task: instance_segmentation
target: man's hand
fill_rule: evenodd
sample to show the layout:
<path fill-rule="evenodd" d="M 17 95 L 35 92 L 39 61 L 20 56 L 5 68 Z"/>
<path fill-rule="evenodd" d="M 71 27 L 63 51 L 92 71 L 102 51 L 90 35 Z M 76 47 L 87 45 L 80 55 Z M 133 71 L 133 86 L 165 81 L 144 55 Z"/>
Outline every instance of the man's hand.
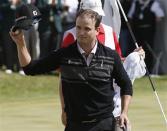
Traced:
<path fill-rule="evenodd" d="M 17 30 L 14 32 L 12 31 L 14 27 L 12 27 L 9 33 L 14 42 L 18 45 L 20 45 L 24 43 L 25 43 L 24 40 L 24 35 L 22 30 Z"/>
<path fill-rule="evenodd" d="M 137 48 L 133 51 L 138 52 L 139 56 L 143 58 L 144 60 L 145 56 L 145 52 L 142 47 L 138 47 L 140 48 Z"/>
<path fill-rule="evenodd" d="M 131 131 L 131 124 L 130 124 L 130 121 L 128 119 L 126 114 L 126 118 L 125 115 L 123 114 L 120 116 L 119 117 L 116 117 L 116 125 L 115 125 L 115 129 L 116 131 Z M 123 118 L 124 119 L 123 121 L 125 122 L 121 122 Z M 121 126 L 121 123 L 123 123 L 123 125 Z M 126 123 L 125 121 L 127 121 Z M 124 118 L 123 117 L 124 117 Z M 124 118 L 125 118 L 125 119 Z"/>
<path fill-rule="evenodd" d="M 24 34 L 23 34 L 22 30 L 17 30 L 14 32 L 11 30 L 15 27 L 12 27 L 9 33 L 14 42 L 16 43 L 17 47 L 18 56 L 21 67 L 23 67 L 29 64 L 31 60 L 31 57 L 26 47 L 26 43 L 24 38 Z"/>
<path fill-rule="evenodd" d="M 127 114 L 123 113 L 120 115 L 119 122 L 120 120 L 120 127 L 126 128 L 124 127 L 127 125 L 129 125 L 129 120 Z"/>

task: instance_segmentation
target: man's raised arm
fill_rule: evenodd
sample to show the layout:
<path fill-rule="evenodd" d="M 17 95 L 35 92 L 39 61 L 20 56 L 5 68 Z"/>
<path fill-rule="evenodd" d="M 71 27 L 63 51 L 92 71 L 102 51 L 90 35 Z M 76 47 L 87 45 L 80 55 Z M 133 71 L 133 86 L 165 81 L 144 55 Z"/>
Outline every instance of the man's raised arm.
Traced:
<path fill-rule="evenodd" d="M 29 64 L 31 60 L 31 57 L 26 47 L 26 45 L 24 35 L 22 31 L 20 29 L 18 32 L 18 30 L 14 32 L 13 33 L 11 28 L 11 31 L 9 33 L 11 37 L 16 44 L 18 53 L 19 63 L 20 61 L 20 66 L 23 67 Z"/>

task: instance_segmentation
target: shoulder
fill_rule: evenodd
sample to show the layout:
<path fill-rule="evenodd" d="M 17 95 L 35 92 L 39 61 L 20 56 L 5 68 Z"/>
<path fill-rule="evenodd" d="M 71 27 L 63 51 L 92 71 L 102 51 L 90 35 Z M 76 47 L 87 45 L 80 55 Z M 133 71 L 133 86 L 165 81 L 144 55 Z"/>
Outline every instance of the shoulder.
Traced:
<path fill-rule="evenodd" d="M 77 45 L 75 40 L 73 43 L 72 43 L 68 46 L 60 48 L 60 51 L 61 49 L 64 54 L 70 54 L 68 53 L 73 54 L 77 48 Z"/>
<path fill-rule="evenodd" d="M 72 50 L 78 47 L 75 45 L 77 45 L 75 40 L 74 42 L 72 42 L 69 46 L 63 47 L 61 49 L 66 51 L 67 50 Z"/>
<path fill-rule="evenodd" d="M 69 35 L 70 34 L 74 36 L 75 37 L 76 32 L 76 28 L 74 27 L 66 31 L 65 32 L 63 36 L 63 39 Z"/>
<path fill-rule="evenodd" d="M 61 44 L 61 47 L 67 47 L 73 43 L 76 39 L 76 28 L 75 27 L 71 29 L 66 31 L 65 32 L 63 36 L 63 40 Z"/>
<path fill-rule="evenodd" d="M 99 43 L 98 46 L 102 54 L 103 52 L 105 55 L 115 57 L 115 55 L 118 55 L 119 56 L 117 52 L 109 47 L 103 45 Z"/>
<path fill-rule="evenodd" d="M 106 29 L 113 31 L 113 28 L 112 27 L 105 24 L 101 23 L 101 28 Z"/>
<path fill-rule="evenodd" d="M 112 27 L 102 23 L 100 25 L 100 32 L 103 32 L 107 37 L 111 38 L 112 35 L 113 37 L 113 33 L 115 33 Z"/>

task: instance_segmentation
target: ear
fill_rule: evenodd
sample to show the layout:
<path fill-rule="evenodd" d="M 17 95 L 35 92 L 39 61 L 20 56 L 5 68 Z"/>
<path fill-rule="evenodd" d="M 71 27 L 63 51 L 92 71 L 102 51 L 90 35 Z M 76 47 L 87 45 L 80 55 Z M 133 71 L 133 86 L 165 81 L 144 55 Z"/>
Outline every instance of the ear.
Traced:
<path fill-rule="evenodd" d="M 100 28 L 101 27 L 96 27 L 96 36 L 99 34 Z"/>

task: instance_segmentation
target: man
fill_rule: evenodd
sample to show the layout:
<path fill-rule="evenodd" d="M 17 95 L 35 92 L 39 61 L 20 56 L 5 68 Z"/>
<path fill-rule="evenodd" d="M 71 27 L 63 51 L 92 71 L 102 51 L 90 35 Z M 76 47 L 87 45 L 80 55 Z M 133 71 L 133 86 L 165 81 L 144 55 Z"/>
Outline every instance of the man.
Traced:
<path fill-rule="evenodd" d="M 144 55 L 144 52 L 142 48 L 138 48 L 140 49 L 135 50 L 135 52 L 130 55 L 125 59 L 125 63 L 124 65 L 125 69 L 129 72 L 127 72 L 132 81 L 134 81 L 135 78 L 138 78 L 144 75 L 145 74 L 145 70 L 141 64 L 143 62 L 140 58 L 140 61 L 135 60 Z M 115 33 L 111 27 L 106 25 L 102 23 L 100 23 L 99 32 L 97 36 L 98 41 L 100 41 L 100 43 L 112 49 L 116 50 L 118 54 L 122 57 L 121 50 L 118 42 L 117 37 Z M 90 0 L 84 1 L 86 0 L 81 0 L 81 4 L 80 2 L 81 7 L 79 8 L 84 9 L 90 9 L 98 13 L 99 15 L 104 16 L 105 14 L 102 8 L 102 6 L 100 0 L 93 0 L 95 1 Z M 113 112 L 114 116 L 118 119 L 121 113 L 121 107 L 120 88 L 115 84 L 114 83 L 114 88 L 115 92 L 114 101 L 115 108 Z M 65 32 L 62 44 L 61 46 L 63 47 L 67 47 L 71 44 L 76 40 L 76 27 L 73 28 Z M 60 83 L 60 95 L 62 107 L 62 122 L 65 126 L 66 124 L 66 115 L 63 109 L 64 109 L 64 102 L 62 93 L 61 88 L 61 80 Z M 117 125 L 117 127 L 116 131 L 122 131 L 122 129 L 120 129 Z M 134 59 L 129 62 L 126 61 L 128 61 L 132 58 Z M 132 67 L 132 69 L 131 70 L 127 67 Z M 135 67 L 137 68 L 134 68 Z"/>
<path fill-rule="evenodd" d="M 78 14 L 76 21 L 76 32 L 77 41 L 73 44 L 66 48 L 62 48 L 56 51 L 54 51 L 49 55 L 42 59 L 34 61 L 32 61 L 26 47 L 23 33 L 21 32 L 17 34 L 13 32 L 10 32 L 11 37 L 15 42 L 17 46 L 20 63 L 24 70 L 26 74 L 31 75 L 39 74 L 43 73 L 60 68 L 61 70 L 62 87 L 65 105 L 65 111 L 67 115 L 67 123 L 65 131 L 104 131 L 109 130 L 114 131 L 115 125 L 115 120 L 112 114 L 114 108 L 113 97 L 114 93 L 113 84 L 113 79 L 115 79 L 116 83 L 121 87 L 122 111 L 120 118 L 121 127 L 122 126 L 127 123 L 128 119 L 127 117 L 129 102 L 130 104 L 132 93 L 132 85 L 130 80 L 127 74 L 122 65 L 119 55 L 114 51 L 104 46 L 97 41 L 96 36 L 98 34 L 99 26 L 101 18 L 97 13 L 91 10 L 81 10 Z"/>

